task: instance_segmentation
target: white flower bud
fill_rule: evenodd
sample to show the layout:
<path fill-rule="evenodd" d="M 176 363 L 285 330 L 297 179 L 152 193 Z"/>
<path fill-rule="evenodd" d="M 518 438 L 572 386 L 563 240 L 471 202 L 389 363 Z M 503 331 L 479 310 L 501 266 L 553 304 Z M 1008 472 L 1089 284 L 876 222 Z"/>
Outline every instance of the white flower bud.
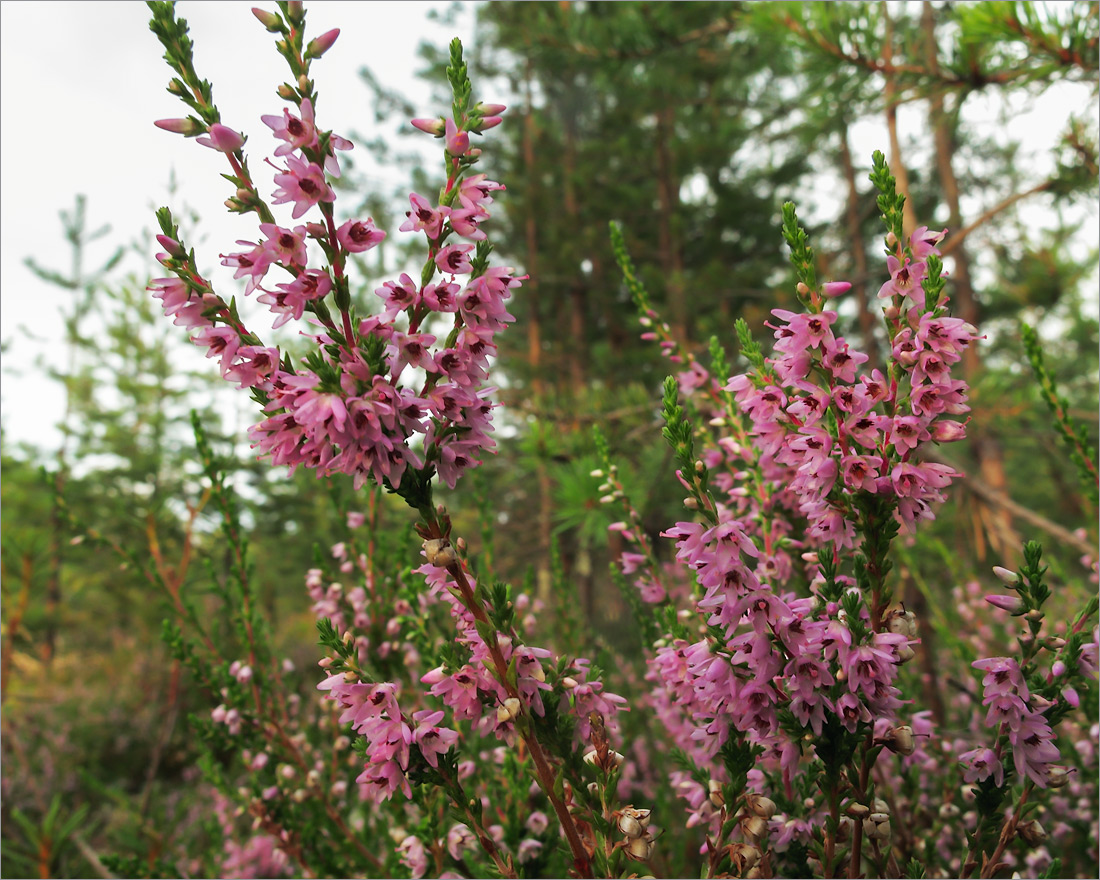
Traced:
<path fill-rule="evenodd" d="M 1011 570 L 1001 566 L 994 566 L 992 569 L 993 573 L 1005 584 L 1011 586 L 1015 585 L 1018 580 L 1018 574 Z"/>

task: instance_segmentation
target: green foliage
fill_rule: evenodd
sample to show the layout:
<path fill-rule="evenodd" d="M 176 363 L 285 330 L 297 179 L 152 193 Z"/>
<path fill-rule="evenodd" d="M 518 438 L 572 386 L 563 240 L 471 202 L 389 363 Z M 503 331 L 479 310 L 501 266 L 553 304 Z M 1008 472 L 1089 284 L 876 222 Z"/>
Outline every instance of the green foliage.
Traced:
<path fill-rule="evenodd" d="M 1026 324 L 1021 324 L 1021 332 L 1026 353 L 1038 384 L 1040 393 L 1054 419 L 1054 428 L 1061 436 L 1067 448 L 1070 459 L 1075 466 L 1082 486 L 1095 507 L 1100 500 L 1096 462 L 1096 452 L 1083 426 L 1074 422 L 1069 415 L 1070 404 L 1068 400 L 1059 394 L 1053 378 L 1045 365 L 1041 342 L 1035 329 Z"/>

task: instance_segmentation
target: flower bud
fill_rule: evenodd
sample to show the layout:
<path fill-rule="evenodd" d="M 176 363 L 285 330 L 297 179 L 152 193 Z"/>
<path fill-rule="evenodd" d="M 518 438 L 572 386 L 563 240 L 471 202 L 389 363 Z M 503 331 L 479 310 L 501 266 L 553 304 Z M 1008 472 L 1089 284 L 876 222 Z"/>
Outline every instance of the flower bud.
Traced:
<path fill-rule="evenodd" d="M 842 295 L 851 289 L 852 285 L 848 282 L 827 282 L 822 284 L 820 292 L 825 296 L 832 298 Z"/>
<path fill-rule="evenodd" d="M 463 130 L 459 130 L 452 117 L 445 120 L 445 136 L 446 152 L 453 157 L 457 157 L 465 155 L 469 151 L 470 143 L 469 134 Z"/>
<path fill-rule="evenodd" d="M 433 119 L 415 118 L 411 120 L 411 124 L 419 130 L 437 137 L 443 137 L 445 130 L 445 123 L 443 117 Z"/>
<path fill-rule="evenodd" d="M 233 153 L 241 148 L 245 141 L 244 136 L 230 128 L 219 123 L 214 123 L 209 129 L 207 137 L 198 138 L 199 143 L 221 152 L 228 154 Z"/>
<path fill-rule="evenodd" d="M 506 105 L 498 104 L 487 104 L 479 102 L 473 109 L 473 115 L 482 117 L 489 116 L 498 116 L 506 110 Z"/>
<path fill-rule="evenodd" d="M 1043 620 L 1045 615 L 1040 609 L 1036 608 L 1030 610 L 1024 615 L 1026 620 L 1030 622 L 1037 623 Z"/>
<path fill-rule="evenodd" d="M 278 15 L 256 7 L 253 7 L 251 12 L 269 32 L 275 33 L 279 33 L 283 32 L 284 27 L 281 19 Z"/>
<path fill-rule="evenodd" d="M 166 235 L 158 234 L 156 238 L 159 244 L 168 252 L 171 257 L 179 259 L 185 258 L 186 254 L 179 242 Z"/>
<path fill-rule="evenodd" d="M 951 420 L 939 420 L 932 427 L 930 432 L 932 440 L 936 442 L 954 442 L 965 438 L 966 434 L 965 424 L 963 423 Z"/>
<path fill-rule="evenodd" d="M 479 133 L 490 129 L 500 125 L 503 120 L 500 116 L 489 116 L 476 120 L 472 126 L 472 130 Z"/>
<path fill-rule="evenodd" d="M 192 137 L 203 133 L 203 125 L 192 118 L 163 119 L 154 121 L 155 126 L 164 130 L 175 133 L 182 134 L 186 137 Z"/>
<path fill-rule="evenodd" d="M 328 31 L 313 40 L 307 45 L 305 54 L 307 58 L 319 58 L 334 44 L 341 31 L 337 28 Z"/>
<path fill-rule="evenodd" d="M 1013 596 L 998 594 L 992 594 L 984 597 L 984 600 L 991 605 L 1016 615 L 1022 614 L 1025 610 L 1025 604 L 1019 596 Z"/>
<path fill-rule="evenodd" d="M 1017 582 L 1019 577 L 1017 573 L 1001 566 L 994 566 L 992 569 L 993 573 L 1003 582 L 1007 585 L 1014 586 Z"/>
<path fill-rule="evenodd" d="M 284 83 L 278 87 L 277 92 L 279 97 L 285 100 L 289 100 L 293 98 L 295 94 L 295 90 L 291 85 Z"/>

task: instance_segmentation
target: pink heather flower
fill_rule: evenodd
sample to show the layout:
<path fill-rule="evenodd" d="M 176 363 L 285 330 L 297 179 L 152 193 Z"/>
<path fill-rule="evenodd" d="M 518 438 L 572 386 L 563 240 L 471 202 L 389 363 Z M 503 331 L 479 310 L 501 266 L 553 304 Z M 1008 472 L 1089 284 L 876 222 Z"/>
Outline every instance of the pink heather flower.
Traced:
<path fill-rule="evenodd" d="M 295 156 L 291 155 L 286 158 L 287 170 L 274 176 L 275 183 L 280 187 L 273 194 L 272 204 L 294 203 L 292 218 L 297 219 L 320 202 L 331 202 L 335 200 L 335 193 L 325 180 L 324 171 L 317 165 Z"/>
<path fill-rule="evenodd" d="M 794 354 L 809 348 L 817 348 L 824 345 L 826 349 L 831 348 L 834 342 L 831 326 L 837 319 L 837 312 L 825 311 L 818 314 L 803 314 L 781 309 L 774 309 L 771 314 L 786 322 L 786 325 L 775 329 L 775 350 L 783 353 Z"/>
<path fill-rule="evenodd" d="M 413 209 L 406 213 L 407 220 L 399 227 L 399 231 L 423 231 L 429 239 L 437 239 L 440 235 L 443 223 L 449 213 L 450 208 L 444 207 L 434 208 L 425 198 L 413 192 L 409 197 Z"/>
<path fill-rule="evenodd" d="M 280 157 L 301 149 L 315 146 L 318 140 L 314 123 L 314 114 L 312 102 L 308 99 L 302 101 L 300 109 L 301 117 L 293 116 L 287 108 L 283 108 L 283 116 L 263 115 L 260 120 L 272 130 L 275 137 L 286 142 L 275 149 L 275 155 Z"/>
<path fill-rule="evenodd" d="M 375 294 L 385 300 L 386 314 L 392 317 L 405 310 L 413 308 L 419 304 L 421 298 L 416 284 L 408 274 L 403 273 L 397 282 L 385 282 L 381 288 L 376 289 Z"/>
<path fill-rule="evenodd" d="M 983 685 L 986 701 L 995 696 L 1013 693 L 1017 693 L 1025 700 L 1029 699 L 1030 694 L 1020 669 L 1015 659 L 1007 657 L 995 657 L 975 661 L 971 666 L 984 672 Z"/>
<path fill-rule="evenodd" d="M 931 438 L 926 428 L 925 421 L 917 416 L 896 416 L 892 419 L 888 442 L 894 445 L 898 452 L 903 454 L 916 448 L 922 442 Z"/>
<path fill-rule="evenodd" d="M 1013 760 L 1020 779 L 1029 778 L 1040 788 L 1046 788 L 1049 780 L 1050 765 L 1060 760 L 1060 752 L 1053 742 L 1054 735 L 1043 716 L 1036 713 L 1023 718 L 1018 726 L 1010 728 L 1009 739 L 1013 746 Z"/>
<path fill-rule="evenodd" d="M 945 229 L 939 232 L 931 232 L 927 226 L 921 226 L 914 230 L 910 237 L 910 248 L 916 260 L 922 260 L 930 254 L 939 253 L 937 247 L 949 231 Z"/>
<path fill-rule="evenodd" d="M 458 157 L 466 154 L 469 149 L 470 143 L 469 134 L 464 131 L 460 131 L 452 118 L 448 117 L 445 121 L 445 138 L 446 150 L 448 154 L 454 157 Z"/>
<path fill-rule="evenodd" d="M 428 858 L 423 843 L 416 837 L 411 835 L 404 838 L 397 848 L 397 852 L 401 854 L 400 862 L 407 867 L 413 880 L 420 880 L 428 870 Z"/>
<path fill-rule="evenodd" d="M 474 206 L 451 210 L 448 218 L 452 229 L 460 236 L 476 241 L 486 239 L 486 233 L 479 228 L 479 223 L 490 216 L 486 210 L 478 204 Z"/>
<path fill-rule="evenodd" d="M 546 814 L 541 811 L 534 811 L 528 817 L 525 823 L 525 827 L 533 834 L 538 835 L 542 834 L 549 826 L 549 820 Z"/>
<path fill-rule="evenodd" d="M 437 312 L 452 313 L 458 311 L 459 306 L 457 296 L 460 289 L 458 284 L 451 282 L 444 282 L 437 284 L 429 284 L 423 289 L 422 298 L 425 305 Z"/>
<path fill-rule="evenodd" d="M 477 206 L 484 206 L 494 202 L 489 193 L 506 189 L 502 184 L 488 180 L 486 174 L 478 174 L 464 179 L 459 187 L 459 199 L 463 206 L 470 208 Z"/>
<path fill-rule="evenodd" d="M 305 265 L 307 261 L 307 254 L 305 242 L 306 230 L 305 226 L 299 226 L 292 230 L 283 228 L 271 223 L 261 223 L 260 230 L 268 237 L 261 246 L 270 264 L 276 262 L 288 267 Z"/>
<path fill-rule="evenodd" d="M 230 365 L 240 345 L 240 338 L 236 330 L 224 325 L 216 327 L 204 327 L 192 338 L 192 342 L 208 348 L 206 357 L 219 357 L 223 358 L 222 372 L 224 377 L 226 365 Z"/>
<path fill-rule="evenodd" d="M 843 458 L 841 464 L 844 484 L 850 489 L 854 491 L 862 490 L 870 492 L 876 492 L 876 479 L 883 464 L 883 460 L 879 456 L 849 455 Z"/>
<path fill-rule="evenodd" d="M 386 233 L 375 227 L 371 218 L 366 221 L 355 221 L 349 220 L 337 229 L 337 239 L 346 250 L 352 253 L 364 252 L 376 246 L 385 238 Z"/>
<path fill-rule="evenodd" d="M 248 275 L 249 280 L 245 289 L 245 295 L 249 294 L 255 290 L 263 279 L 274 260 L 273 254 L 263 245 L 257 245 L 252 242 L 237 240 L 237 244 L 251 247 L 251 251 L 226 254 L 221 254 L 221 263 L 225 266 L 235 268 L 234 279 L 239 279 Z"/>
<path fill-rule="evenodd" d="M 544 844 L 536 839 L 528 838 L 521 841 L 517 853 L 517 860 L 521 865 L 536 859 Z"/>
<path fill-rule="evenodd" d="M 830 371 L 834 379 L 839 382 L 852 383 L 856 382 L 856 368 L 868 360 L 868 355 L 861 352 L 850 349 L 847 343 L 837 339 L 837 346 L 823 357 L 823 363 Z"/>
<path fill-rule="evenodd" d="M 1001 787 L 1004 783 L 1004 769 L 995 752 L 988 748 L 976 748 L 960 755 L 958 760 L 963 764 L 964 770 L 963 774 L 965 782 L 970 783 L 980 782 L 992 776 L 996 786 Z"/>
<path fill-rule="evenodd" d="M 349 511 L 347 515 L 347 527 L 350 529 L 356 529 L 362 527 L 365 522 L 365 515 L 361 512 Z"/>
<path fill-rule="evenodd" d="M 441 711 L 422 710 L 414 714 L 413 718 L 418 724 L 413 736 L 423 756 L 432 767 L 438 767 L 438 756 L 443 754 L 459 739 L 456 731 L 436 726 L 443 718 L 445 713 Z"/>
<path fill-rule="evenodd" d="M 877 298 L 886 298 L 894 296 L 904 297 L 908 295 L 919 308 L 924 308 L 924 293 L 920 283 L 926 273 L 926 264 L 922 262 L 911 263 L 907 258 L 904 264 L 895 257 L 891 256 L 886 259 L 891 278 L 880 287 Z"/>
<path fill-rule="evenodd" d="M 932 462 L 914 464 L 907 462 L 901 462 L 894 467 L 890 474 L 890 480 L 897 495 L 905 497 L 919 496 L 929 491 L 944 488 L 950 484 L 951 479 L 958 474 L 948 466 Z"/>
<path fill-rule="evenodd" d="M 435 258 L 435 262 L 440 271 L 451 275 L 468 274 L 472 271 L 468 253 L 473 250 L 474 245 L 448 245 L 440 250 Z"/>
<path fill-rule="evenodd" d="M 477 845 L 477 839 L 465 824 L 455 824 L 447 834 L 446 845 L 448 853 L 456 861 L 461 859 L 464 851 L 474 849 Z"/>
<path fill-rule="evenodd" d="M 191 298 L 191 289 L 184 281 L 177 277 L 152 279 L 146 290 L 152 291 L 154 298 L 160 299 L 166 315 L 170 316 L 174 315 L 182 308 L 188 304 Z"/>

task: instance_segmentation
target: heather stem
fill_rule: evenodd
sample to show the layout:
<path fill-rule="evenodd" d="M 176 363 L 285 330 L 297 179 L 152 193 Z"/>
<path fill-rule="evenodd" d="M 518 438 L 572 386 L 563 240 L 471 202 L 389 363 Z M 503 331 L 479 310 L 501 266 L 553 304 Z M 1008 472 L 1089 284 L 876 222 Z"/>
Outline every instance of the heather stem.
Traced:
<path fill-rule="evenodd" d="M 574 869 L 580 877 L 591 877 L 592 873 L 588 854 L 575 823 L 564 802 L 554 792 L 555 774 L 545 753 L 534 732 L 517 723 L 517 728 L 532 757 L 541 787 L 553 806 L 562 827 L 574 859 Z M 490 623 L 484 608 L 475 595 L 459 558 L 446 569 L 459 588 L 463 604 L 479 622 Z M 486 645 L 490 653 L 498 680 L 510 697 L 520 699 L 519 691 L 509 681 L 507 673 L 508 666 L 495 641 L 487 641 Z M 426 517 L 430 538 L 443 539 L 445 535 L 436 517 Z"/>

